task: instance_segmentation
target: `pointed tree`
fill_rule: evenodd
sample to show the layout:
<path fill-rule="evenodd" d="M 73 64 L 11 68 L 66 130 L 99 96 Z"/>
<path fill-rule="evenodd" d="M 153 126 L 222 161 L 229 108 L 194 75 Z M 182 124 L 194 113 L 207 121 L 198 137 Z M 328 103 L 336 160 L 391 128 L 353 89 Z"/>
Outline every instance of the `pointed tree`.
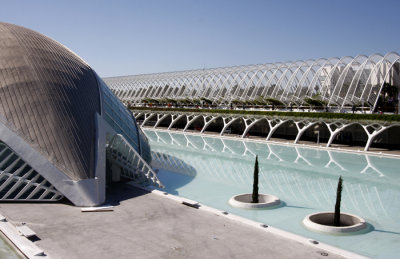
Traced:
<path fill-rule="evenodd" d="M 342 178 L 340 175 L 337 188 L 336 202 L 335 206 L 334 219 L 334 223 L 333 221 L 334 226 L 339 227 L 340 225 L 340 210 L 341 202 L 342 184 Z"/>
<path fill-rule="evenodd" d="M 257 203 L 259 202 L 258 197 L 258 178 L 259 174 L 258 161 L 258 156 L 256 155 L 255 165 L 254 167 L 253 184 L 252 201 L 252 203 Z"/>

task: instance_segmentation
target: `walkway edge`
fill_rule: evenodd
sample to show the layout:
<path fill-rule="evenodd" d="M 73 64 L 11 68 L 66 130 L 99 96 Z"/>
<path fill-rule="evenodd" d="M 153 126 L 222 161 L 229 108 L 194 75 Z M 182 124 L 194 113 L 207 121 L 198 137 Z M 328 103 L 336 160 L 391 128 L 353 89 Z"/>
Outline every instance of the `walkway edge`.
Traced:
<path fill-rule="evenodd" d="M 43 258 L 50 259 L 50 257 L 46 254 L 45 254 L 44 250 L 40 248 L 35 244 L 31 241 L 22 235 L 21 235 L 16 226 L 9 222 L 7 220 L 4 216 L 0 215 L 0 230 L 17 249 L 25 256 L 30 259 L 31 258 Z"/>

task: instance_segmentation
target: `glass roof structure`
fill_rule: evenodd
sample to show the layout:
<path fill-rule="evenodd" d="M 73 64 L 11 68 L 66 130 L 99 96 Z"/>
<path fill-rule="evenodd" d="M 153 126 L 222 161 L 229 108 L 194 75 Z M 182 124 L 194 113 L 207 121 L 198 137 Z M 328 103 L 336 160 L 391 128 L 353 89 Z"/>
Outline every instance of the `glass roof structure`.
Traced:
<path fill-rule="evenodd" d="M 228 67 L 196 70 L 104 78 L 105 81 L 116 95 L 126 104 L 137 104 L 142 103 L 144 98 L 160 99 L 165 98 L 179 99 L 184 98 L 205 98 L 215 103 L 224 103 L 228 104 L 235 100 L 245 101 L 260 98 L 271 98 L 281 101 L 285 106 L 303 104 L 306 98 L 317 98 L 325 103 L 329 107 L 334 106 L 340 108 L 353 105 L 361 105 L 373 108 L 377 105 L 378 97 L 385 82 L 398 88 L 400 84 L 400 55 L 394 52 L 390 52 L 385 55 L 375 54 L 369 56 L 361 55 L 354 57 L 347 56 L 340 58 L 324 58 L 301 61 Z"/>

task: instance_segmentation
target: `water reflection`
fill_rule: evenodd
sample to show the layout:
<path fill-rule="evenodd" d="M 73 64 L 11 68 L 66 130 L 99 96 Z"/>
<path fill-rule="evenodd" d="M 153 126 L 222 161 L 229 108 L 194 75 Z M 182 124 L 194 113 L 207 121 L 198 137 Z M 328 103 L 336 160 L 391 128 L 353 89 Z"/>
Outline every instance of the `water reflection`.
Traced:
<path fill-rule="evenodd" d="M 324 150 L 243 141 L 147 130 L 146 134 L 150 140 L 153 151 L 153 162 L 159 167 L 194 177 L 193 172 L 197 172 L 196 177 L 205 179 L 209 183 L 222 184 L 238 191 L 246 191 L 252 183 L 252 173 L 255 155 L 259 155 L 260 171 L 260 190 L 277 195 L 290 206 L 313 208 L 320 210 L 332 210 L 334 206 L 336 188 L 338 176 L 342 175 L 345 179 L 344 198 L 342 209 L 347 212 L 358 214 L 375 222 L 378 226 L 383 225 L 382 217 L 392 222 L 398 221 L 400 213 L 400 198 L 398 168 L 400 164 L 398 159 L 384 158 L 380 157 Z"/>

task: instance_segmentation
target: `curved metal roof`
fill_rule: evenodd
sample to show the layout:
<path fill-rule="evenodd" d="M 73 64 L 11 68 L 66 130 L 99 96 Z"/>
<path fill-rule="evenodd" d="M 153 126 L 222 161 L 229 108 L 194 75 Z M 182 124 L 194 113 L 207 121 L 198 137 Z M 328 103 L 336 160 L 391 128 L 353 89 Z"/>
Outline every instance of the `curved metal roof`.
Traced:
<path fill-rule="evenodd" d="M 61 44 L 37 32 L 15 25 L 0 22 L 0 119 L 46 157 L 50 161 L 71 178 L 75 180 L 90 178 L 94 176 L 95 144 L 95 112 L 100 113 L 100 95 L 95 72 L 79 57 Z"/>

